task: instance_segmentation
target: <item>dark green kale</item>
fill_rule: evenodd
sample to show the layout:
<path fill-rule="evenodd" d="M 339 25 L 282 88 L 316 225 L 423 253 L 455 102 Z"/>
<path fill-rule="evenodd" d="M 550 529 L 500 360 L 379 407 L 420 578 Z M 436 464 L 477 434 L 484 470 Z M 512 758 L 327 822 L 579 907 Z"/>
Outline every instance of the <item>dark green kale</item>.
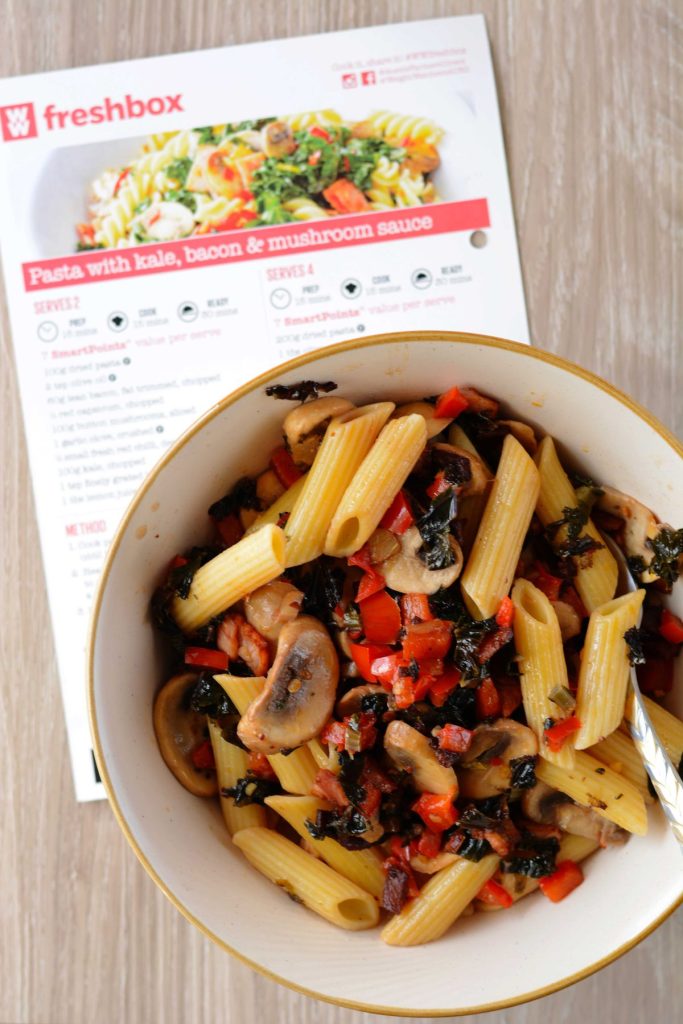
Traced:
<path fill-rule="evenodd" d="M 183 189 L 177 189 L 175 190 L 170 190 L 164 193 L 163 198 L 166 201 L 172 201 L 180 203 L 188 208 L 192 213 L 196 212 L 197 200 L 194 194 Z"/>
<path fill-rule="evenodd" d="M 239 480 L 226 494 L 211 505 L 208 510 L 208 515 L 215 520 L 221 520 L 230 515 L 238 515 L 240 508 L 260 510 L 261 505 L 256 492 L 256 483 L 254 479 L 245 476 Z"/>
<path fill-rule="evenodd" d="M 220 136 L 216 134 L 211 126 L 207 126 L 196 130 L 199 132 L 198 145 L 216 145 L 220 140 Z"/>
<path fill-rule="evenodd" d="M 633 666 L 646 663 L 646 658 L 643 641 L 648 638 L 637 626 L 633 626 L 624 633 L 624 639 L 628 647 L 628 656 L 630 664 Z"/>
<path fill-rule="evenodd" d="M 319 382 L 308 380 L 303 380 L 295 384 L 287 385 L 278 384 L 269 386 L 265 390 L 266 395 L 277 399 L 301 402 L 318 398 L 320 391 L 325 394 L 337 389 L 338 385 L 333 381 Z"/>
<path fill-rule="evenodd" d="M 582 536 L 582 532 L 588 523 L 593 506 L 598 498 L 604 494 L 602 490 L 591 483 L 582 485 L 576 492 L 577 503 L 575 507 L 562 507 L 562 518 L 547 525 L 545 529 L 545 534 L 549 542 L 553 543 L 559 530 L 566 527 L 566 536 L 563 542 L 555 548 L 556 553 L 560 558 L 570 556 L 581 557 L 605 546 L 589 536 Z"/>
<path fill-rule="evenodd" d="M 233 798 L 236 806 L 240 807 L 255 804 L 263 805 L 266 797 L 273 795 L 279 791 L 280 787 L 278 782 L 258 777 L 247 773 L 247 775 L 238 779 L 233 787 L 226 787 L 221 790 L 222 795 Z"/>
<path fill-rule="evenodd" d="M 455 560 L 455 555 L 450 542 L 450 525 L 457 515 L 457 497 L 454 490 L 449 489 L 434 498 L 425 514 L 417 520 L 416 524 L 423 541 L 423 546 L 419 555 L 430 570 L 435 570 L 445 568 L 453 564 Z"/>
<path fill-rule="evenodd" d="M 174 595 L 184 600 L 188 597 L 193 578 L 198 569 L 214 557 L 217 552 L 214 548 L 200 547 L 193 547 L 185 557 L 185 563 L 172 568 L 169 573 L 167 583 Z"/>
<path fill-rule="evenodd" d="M 183 157 L 172 162 L 166 167 L 164 172 L 166 176 L 177 182 L 179 186 L 184 186 L 186 182 L 193 163 L 192 157 Z"/>
<path fill-rule="evenodd" d="M 385 156 L 388 160 L 401 162 L 404 158 L 405 152 L 403 148 L 389 146 L 384 139 L 375 137 L 365 139 L 355 138 L 349 138 L 345 146 L 342 159 L 346 156 L 345 175 L 359 188 L 365 192 L 372 187 L 372 174 L 380 157 Z"/>
<path fill-rule="evenodd" d="M 474 862 L 478 862 L 485 856 L 492 852 L 492 848 L 488 840 L 479 838 L 474 838 L 466 830 L 457 831 L 448 839 L 446 848 L 464 858 Z"/>
<path fill-rule="evenodd" d="M 500 866 L 501 872 L 520 874 L 533 878 L 539 878 L 552 874 L 556 867 L 556 859 L 559 849 L 559 841 L 553 837 L 543 838 L 534 836 L 528 833 L 523 833 L 519 844 L 515 850 L 513 855 L 503 859 Z"/>
<path fill-rule="evenodd" d="M 517 790 L 533 788 L 536 784 L 537 780 L 535 771 L 535 767 L 537 759 L 537 755 L 528 755 L 513 759 L 509 762 L 511 770 L 511 789 Z"/>
<path fill-rule="evenodd" d="M 354 850 L 366 848 L 371 845 L 368 841 L 362 838 L 363 833 L 369 829 L 368 819 L 356 809 L 350 806 L 340 810 L 319 810 L 316 815 L 316 822 L 305 819 L 305 827 L 314 840 L 318 840 L 328 837 L 336 840 L 347 849 Z"/>
<path fill-rule="evenodd" d="M 461 684 L 477 682 L 482 676 L 482 666 L 483 660 L 481 654 L 482 646 L 487 637 L 497 632 L 499 628 L 494 617 L 482 620 L 474 620 L 467 611 L 462 601 L 458 600 L 458 604 L 454 603 L 450 617 L 454 624 L 453 634 L 454 638 L 451 653 L 452 660 L 461 673 L 462 677 Z"/>
<path fill-rule="evenodd" d="M 652 548 L 654 554 L 649 569 L 659 577 L 670 589 L 679 577 L 680 572 L 678 563 L 683 551 L 683 528 L 675 530 L 663 525 L 654 539 L 645 541 L 647 545 Z"/>
<path fill-rule="evenodd" d="M 352 756 L 346 751 L 340 751 L 338 757 L 340 766 L 338 776 L 339 781 L 346 796 L 352 805 L 358 808 L 366 798 L 367 793 L 365 788 L 360 782 L 364 761 L 364 756 Z"/>
<path fill-rule="evenodd" d="M 216 681 L 210 672 L 206 671 L 200 674 L 190 696 L 190 707 L 192 711 L 208 715 L 211 719 L 217 719 L 223 716 L 237 715 L 238 711 L 223 688 Z"/>
<path fill-rule="evenodd" d="M 361 699 L 361 711 L 365 713 L 373 713 L 379 722 L 381 722 L 388 709 L 388 693 L 369 693 L 364 695 Z"/>
<path fill-rule="evenodd" d="M 343 570 L 337 566 L 332 558 L 322 556 L 314 562 L 308 565 L 288 570 L 287 578 L 303 592 L 302 613 L 314 616 L 329 625 L 334 622 L 333 615 L 342 598 L 344 579 Z"/>

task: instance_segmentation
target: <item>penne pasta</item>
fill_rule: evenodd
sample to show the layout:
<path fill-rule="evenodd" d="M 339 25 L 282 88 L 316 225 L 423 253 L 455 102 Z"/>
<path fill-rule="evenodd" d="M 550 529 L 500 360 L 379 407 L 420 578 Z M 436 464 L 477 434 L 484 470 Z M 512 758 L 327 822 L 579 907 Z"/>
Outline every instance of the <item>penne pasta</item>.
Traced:
<path fill-rule="evenodd" d="M 563 518 L 565 508 L 577 508 L 578 503 L 574 489 L 559 460 L 552 437 L 546 436 L 541 442 L 535 457 L 540 479 L 540 489 L 536 510 L 538 516 L 544 526 L 557 522 Z M 605 544 L 592 552 L 583 564 L 581 559 L 575 558 L 576 572 L 573 582 L 585 606 L 589 613 L 612 598 L 615 592 L 618 578 L 618 567 L 614 557 Z M 578 536 L 587 536 L 602 545 L 602 537 L 589 518 Z M 560 527 L 553 538 L 553 546 L 559 546 L 567 540 L 567 527 Z"/>
<path fill-rule="evenodd" d="M 287 792 L 305 795 L 310 794 L 318 769 L 316 762 L 307 746 L 302 746 L 286 754 L 278 754 L 268 755 L 268 760 L 282 786 Z M 240 677 L 221 674 L 215 676 L 216 681 L 222 686 L 241 715 L 245 713 L 250 704 L 260 693 L 265 683 L 264 677 Z"/>
<path fill-rule="evenodd" d="M 537 777 L 551 787 L 565 793 L 578 803 L 591 807 L 597 813 L 632 833 L 644 836 L 647 832 L 647 813 L 642 794 L 631 782 L 619 775 L 584 751 L 577 751 L 575 766 L 568 770 L 540 758 L 535 768 Z"/>
<path fill-rule="evenodd" d="M 515 610 L 513 625 L 515 647 L 520 659 L 520 682 L 526 720 L 537 736 L 541 755 L 552 763 L 568 768 L 574 764 L 574 750 L 570 737 L 561 748 L 557 753 L 549 749 L 545 741 L 544 724 L 548 718 L 558 719 L 566 716 L 550 698 L 550 694 L 557 686 L 568 688 L 568 676 L 559 624 L 553 606 L 546 596 L 528 580 L 517 579 L 511 594 Z"/>
<path fill-rule="evenodd" d="M 287 545 L 286 566 L 294 566 L 313 560 L 322 554 L 328 529 L 343 496 L 394 408 L 394 403 L 385 402 L 354 409 L 334 418 L 330 423 L 286 526 Z"/>
<path fill-rule="evenodd" d="M 226 827 L 231 835 L 244 828 L 266 825 L 266 817 L 264 809 L 256 804 L 247 805 L 243 807 L 236 806 L 233 797 L 224 795 L 223 790 L 233 787 L 239 779 L 246 775 L 248 762 L 248 753 L 241 748 L 225 740 L 222 735 L 220 725 L 208 718 L 208 727 L 215 761 L 221 807 Z"/>
<path fill-rule="evenodd" d="M 636 786 L 643 796 L 646 803 L 653 803 L 653 798 L 648 787 L 648 776 L 642 760 L 631 738 L 621 729 L 617 729 L 601 741 L 588 749 L 588 753 Z M 683 752 L 683 728 L 681 734 L 681 749 Z M 682 723 L 674 720 L 678 726 Z"/>
<path fill-rule="evenodd" d="M 406 904 L 403 910 L 388 922 L 381 933 L 381 937 L 388 945 L 411 946 L 433 941 L 443 935 L 476 896 L 484 884 L 493 876 L 499 865 L 499 857 L 491 854 L 476 862 L 459 857 L 454 863 L 431 876 L 415 899 Z"/>
<path fill-rule="evenodd" d="M 266 804 L 284 818 L 299 835 L 311 842 L 311 850 L 342 876 L 349 879 L 377 898 L 381 899 L 385 878 L 382 866 L 382 857 L 376 848 L 357 850 L 348 850 L 332 838 L 313 839 L 306 826 L 306 820 L 315 823 L 317 812 L 321 810 L 329 810 L 332 805 L 315 797 L 309 796 L 274 796 L 266 798 Z"/>
<path fill-rule="evenodd" d="M 285 559 L 285 536 L 281 529 L 273 525 L 268 525 L 251 536 L 246 536 L 199 568 L 195 574 L 186 600 L 176 596 L 172 603 L 172 613 L 177 623 L 184 632 L 192 632 L 260 586 L 270 582 L 283 572 Z"/>
<path fill-rule="evenodd" d="M 590 617 L 581 660 L 578 683 L 576 714 L 582 725 L 575 737 L 576 749 L 584 749 L 600 741 L 617 729 L 623 718 L 630 670 L 627 642 L 623 639 L 625 632 L 637 624 L 645 593 L 642 589 L 614 599 L 593 610 Z"/>
<path fill-rule="evenodd" d="M 461 587 L 464 599 L 470 613 L 479 620 L 496 614 L 502 600 L 509 592 L 524 540 L 536 503 L 539 488 L 538 473 L 533 461 L 520 444 L 509 434 L 505 439 L 498 469 L 476 536 L 472 550 L 461 578 Z"/>
<path fill-rule="evenodd" d="M 304 487 L 307 475 L 303 475 L 293 484 L 274 502 L 252 522 L 246 531 L 246 535 L 250 535 L 264 526 L 269 524 L 278 525 L 280 519 L 291 512 Z"/>
<path fill-rule="evenodd" d="M 283 836 L 267 828 L 248 828 L 236 833 L 233 840 L 253 866 L 292 897 L 337 926 L 350 930 L 360 930 L 370 928 L 377 924 L 379 917 L 378 903 L 371 895 Z"/>
<path fill-rule="evenodd" d="M 324 553 L 338 557 L 346 557 L 361 548 L 379 524 L 382 517 L 414 467 L 426 444 L 427 430 L 424 418 L 416 413 L 389 421 L 384 427 L 343 494 L 329 527 L 324 546 Z"/>

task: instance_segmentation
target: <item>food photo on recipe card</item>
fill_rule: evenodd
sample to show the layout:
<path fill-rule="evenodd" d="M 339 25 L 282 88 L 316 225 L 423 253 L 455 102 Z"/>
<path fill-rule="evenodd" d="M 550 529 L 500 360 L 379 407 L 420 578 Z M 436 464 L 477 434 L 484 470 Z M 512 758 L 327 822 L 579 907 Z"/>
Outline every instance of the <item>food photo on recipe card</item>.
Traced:
<path fill-rule="evenodd" d="M 184 429 L 216 401 L 258 373 L 314 348 L 364 335 L 412 329 L 470 331 L 530 342 L 491 57 L 484 18 L 478 15 L 370 28 L 28 76 L 0 81 L 0 239 L 28 448 L 77 799 L 104 797 L 91 748 L 83 681 L 83 661 L 89 612 L 103 559 L 118 522 L 143 477 Z"/>

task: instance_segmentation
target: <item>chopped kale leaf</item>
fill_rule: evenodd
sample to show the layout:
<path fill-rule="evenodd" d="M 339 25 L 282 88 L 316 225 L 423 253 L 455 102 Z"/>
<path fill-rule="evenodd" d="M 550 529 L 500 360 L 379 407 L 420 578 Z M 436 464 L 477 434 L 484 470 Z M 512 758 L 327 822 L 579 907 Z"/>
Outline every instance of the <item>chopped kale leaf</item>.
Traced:
<path fill-rule="evenodd" d="M 537 759 L 537 755 L 528 755 L 510 760 L 511 776 L 511 789 L 516 790 L 533 788 L 536 784 L 537 780 L 535 771 L 535 767 Z"/>
<path fill-rule="evenodd" d="M 678 579 L 680 572 L 678 563 L 683 551 L 683 528 L 676 530 L 663 525 L 654 539 L 645 541 L 654 553 L 649 568 L 655 574 L 670 588 Z"/>
<path fill-rule="evenodd" d="M 230 515 L 235 515 L 239 513 L 240 508 L 260 510 L 261 506 L 256 490 L 256 480 L 245 476 L 240 479 L 226 494 L 211 505 L 208 510 L 209 517 L 219 521 Z"/>
<path fill-rule="evenodd" d="M 279 791 L 280 787 L 278 782 L 254 776 L 247 773 L 247 775 L 238 779 L 234 786 L 221 789 L 222 795 L 232 797 L 237 807 L 255 804 L 263 805 L 266 797 L 273 795 Z"/>
<path fill-rule="evenodd" d="M 224 689 L 216 681 L 210 672 L 206 671 L 201 673 L 191 693 L 190 706 L 192 711 L 205 714 L 214 719 L 224 716 L 238 714 L 237 708 L 233 704 Z"/>
<path fill-rule="evenodd" d="M 418 520 L 416 524 L 423 541 L 423 547 L 419 554 L 429 569 L 434 570 L 445 568 L 453 564 L 455 560 L 455 555 L 450 543 L 450 525 L 457 515 L 457 496 L 453 490 L 449 489 L 433 499 L 427 512 Z"/>
<path fill-rule="evenodd" d="M 643 642 L 647 637 L 638 627 L 633 626 L 624 633 L 624 639 L 628 647 L 628 657 L 631 665 L 637 665 L 646 663 L 646 659 Z"/>
<path fill-rule="evenodd" d="M 303 380 L 296 384 L 288 385 L 272 385 L 265 389 L 266 395 L 277 399 L 301 402 L 318 398 L 320 392 L 327 393 L 337 389 L 338 385 L 334 382 L 330 381 L 322 383 L 310 380 Z"/>
<path fill-rule="evenodd" d="M 551 874 L 555 871 L 556 859 L 559 849 L 559 842 L 555 837 L 544 838 L 536 837 L 528 833 L 524 833 L 513 855 L 502 860 L 500 866 L 501 872 L 520 874 L 533 878 L 540 878 Z"/>
<path fill-rule="evenodd" d="M 305 827 L 314 840 L 319 840 L 327 837 L 336 839 L 341 845 L 350 850 L 356 850 L 365 848 L 372 844 L 362 838 L 363 833 L 369 829 L 369 823 L 366 817 L 353 807 L 348 807 L 341 810 L 319 810 L 316 815 L 316 821 L 305 820 Z"/>
<path fill-rule="evenodd" d="M 184 157 L 171 162 L 165 169 L 165 176 L 177 182 L 179 186 L 184 186 L 193 163 L 192 157 Z"/>

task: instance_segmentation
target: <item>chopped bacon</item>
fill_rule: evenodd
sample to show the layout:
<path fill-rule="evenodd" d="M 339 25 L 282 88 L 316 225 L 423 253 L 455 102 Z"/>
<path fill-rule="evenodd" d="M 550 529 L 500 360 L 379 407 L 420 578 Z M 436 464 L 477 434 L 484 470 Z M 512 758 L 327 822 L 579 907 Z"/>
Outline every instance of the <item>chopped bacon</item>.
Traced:
<path fill-rule="evenodd" d="M 268 642 L 260 633 L 239 614 L 229 613 L 223 619 L 218 629 L 216 640 L 218 648 L 226 653 L 230 661 L 240 658 L 244 661 L 255 675 L 262 676 L 267 673 L 270 663 L 270 654 Z"/>
<path fill-rule="evenodd" d="M 480 643 L 477 652 L 477 658 L 482 665 L 487 661 L 512 639 L 513 633 L 512 629 L 509 627 L 500 627 L 494 632 L 485 637 Z"/>
<path fill-rule="evenodd" d="M 328 800 L 332 803 L 339 807 L 345 807 L 349 805 L 349 801 L 337 776 L 332 772 L 327 769 L 320 769 L 316 776 L 311 791 L 312 795 Z"/>

